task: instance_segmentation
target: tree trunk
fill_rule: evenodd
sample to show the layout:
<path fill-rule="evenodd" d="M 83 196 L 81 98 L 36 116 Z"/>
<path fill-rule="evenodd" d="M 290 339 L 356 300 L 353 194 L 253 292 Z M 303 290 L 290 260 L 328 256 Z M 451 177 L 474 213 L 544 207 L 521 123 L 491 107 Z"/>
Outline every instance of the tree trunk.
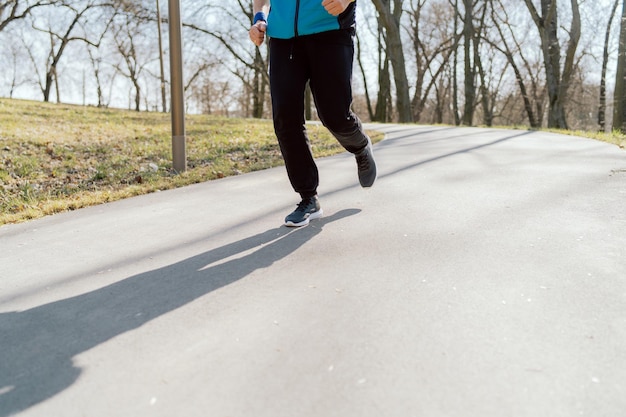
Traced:
<path fill-rule="evenodd" d="M 162 112 L 165 113 L 167 112 L 167 100 L 166 87 L 164 67 L 164 61 L 162 41 L 161 16 L 159 0 L 156 0 L 156 11 L 157 23 L 158 39 L 159 57 L 160 75 L 159 73 L 161 95 L 162 107 Z"/>
<path fill-rule="evenodd" d="M 619 4 L 619 0 L 615 0 L 609 18 L 605 35 L 601 76 L 600 92 L 598 114 L 598 120 L 599 130 L 603 133 L 606 129 L 606 76 L 609 58 L 609 46 L 612 24 Z"/>
<path fill-rule="evenodd" d="M 458 55 L 459 53 L 457 44 L 454 50 L 454 60 L 452 68 L 452 72 L 453 96 L 452 101 L 454 117 L 455 125 L 458 126 L 461 124 L 461 120 L 459 112 L 458 97 Z M 455 34 L 458 33 L 458 26 L 459 14 L 455 12 L 455 20 L 454 24 Z M 458 0 L 455 0 L 455 10 L 458 10 Z"/>
<path fill-rule="evenodd" d="M 546 72 L 546 77 L 549 103 L 548 120 L 548 127 L 553 128 L 566 128 L 560 124 L 563 114 L 562 103 L 559 99 L 558 93 L 561 74 L 560 64 L 561 50 L 557 34 L 558 29 L 557 14 L 557 0 L 542 0 L 542 15 L 546 16 L 551 7 L 554 7 L 554 13 L 552 13 L 552 18 L 544 20 L 544 25 L 542 37 L 542 44 L 544 56 L 544 64 Z"/>
<path fill-rule="evenodd" d="M 521 71 L 516 61 L 515 57 L 517 56 L 521 57 L 522 63 L 527 62 L 522 55 L 518 42 L 516 41 L 518 53 L 514 53 L 509 45 L 502 29 L 502 23 L 507 24 L 509 18 L 505 15 L 503 19 L 498 18 L 494 8 L 492 8 L 492 20 L 497 31 L 500 37 L 501 42 L 493 42 L 492 46 L 499 50 L 503 54 L 513 70 L 524 104 L 524 108 L 530 124 L 531 128 L 541 128 L 541 122 L 538 118 L 533 108 L 533 104 Z M 531 88 L 535 86 L 531 81 Z M 537 99 L 534 95 L 532 98 Z M 540 106 L 538 110 L 540 113 Z"/>
<path fill-rule="evenodd" d="M 481 103 L 483 111 L 483 124 L 490 127 L 493 125 L 494 112 L 492 107 L 490 93 L 486 74 L 485 73 L 479 48 L 482 41 L 482 36 L 485 26 L 485 21 L 487 8 L 484 4 L 479 26 L 477 31 L 475 30 L 473 54 L 474 52 L 475 68 L 477 69 L 480 80 Z"/>
<path fill-rule="evenodd" d="M 265 80 L 262 72 L 264 69 L 264 64 L 260 49 L 256 48 L 255 55 L 255 60 L 253 73 L 252 98 L 253 103 L 252 114 L 253 118 L 262 118 L 264 112 L 265 94 L 265 90 L 263 87 Z"/>
<path fill-rule="evenodd" d="M 362 52 L 360 38 L 357 31 L 356 40 L 356 61 L 358 65 L 362 75 L 362 79 L 364 87 L 364 91 L 369 120 L 372 121 L 374 120 L 374 113 L 370 95 L 369 90 L 365 68 L 362 61 Z"/>
<path fill-rule="evenodd" d="M 473 0 L 463 0 L 465 10 L 463 34 L 464 38 L 464 82 L 465 100 L 462 124 L 469 126 L 473 125 L 474 111 L 474 106 L 476 94 L 475 81 L 475 68 L 472 50 L 472 46 L 474 41 L 473 10 Z"/>
<path fill-rule="evenodd" d="M 135 90 L 135 111 L 139 112 L 140 111 L 141 97 L 141 90 L 138 79 L 134 77 L 133 82 Z"/>
<path fill-rule="evenodd" d="M 412 5 L 409 14 L 409 22 L 406 29 L 410 34 L 412 41 L 416 74 L 412 101 L 413 121 L 419 123 L 431 97 L 431 91 L 438 88 L 436 84 L 443 75 L 449 64 L 452 54 L 458 47 L 461 36 L 456 34 L 456 31 L 447 34 L 435 41 L 428 35 L 422 34 L 432 28 L 424 28 L 422 24 L 422 12 L 427 0 L 419 0 Z M 453 17 L 443 12 L 438 15 L 438 25 L 448 25 L 442 22 Z M 457 14 L 456 9 L 451 9 L 453 13 Z"/>
<path fill-rule="evenodd" d="M 570 87 L 575 70 L 575 65 L 576 53 L 581 34 L 581 19 L 578 0 L 571 0 L 572 14 L 572 20 L 569 32 L 569 40 L 564 62 L 563 67 L 562 77 L 559 83 L 557 110 L 555 109 L 557 120 L 558 128 L 569 129 L 566 116 L 566 105 L 569 87 Z"/>
<path fill-rule="evenodd" d="M 412 114 L 408 80 L 406 72 L 405 62 L 400 29 L 400 19 L 402 11 L 402 0 L 393 0 L 394 4 L 394 9 L 392 13 L 391 8 L 391 0 L 372 0 L 378 12 L 380 20 L 386 32 L 386 39 L 387 51 L 393 70 L 396 89 L 396 104 L 399 123 L 408 123 L 412 122 Z"/>
<path fill-rule="evenodd" d="M 622 13 L 622 18 L 621 22 L 619 48 L 619 53 L 616 77 L 614 97 L 614 106 L 613 129 L 623 133 L 626 132 L 626 2 L 624 2 Z"/>
<path fill-rule="evenodd" d="M 572 14 L 572 23 L 569 31 L 570 37 L 562 71 L 561 70 L 561 49 L 558 37 L 558 16 L 556 0 L 541 0 L 541 16 L 537 10 L 531 0 L 524 0 L 539 32 L 541 40 L 549 102 L 548 115 L 548 127 L 566 129 L 568 128 L 566 117 L 565 104 L 569 86 L 574 70 L 574 61 L 581 30 L 581 23 L 578 0 L 571 0 Z"/>
<path fill-rule="evenodd" d="M 379 86 L 373 121 L 384 122 L 388 122 L 392 120 L 393 109 L 393 105 L 391 89 L 391 83 L 390 66 L 389 58 L 385 50 L 384 32 L 384 28 L 379 20 L 378 29 L 378 86 Z"/>
<path fill-rule="evenodd" d="M 379 68 L 379 73 L 378 77 L 379 89 L 377 97 L 377 102 L 376 104 L 374 121 L 383 122 L 387 122 L 391 121 L 391 115 L 393 108 L 391 104 L 391 83 L 389 67 L 389 61 L 385 55 L 381 68 Z"/>

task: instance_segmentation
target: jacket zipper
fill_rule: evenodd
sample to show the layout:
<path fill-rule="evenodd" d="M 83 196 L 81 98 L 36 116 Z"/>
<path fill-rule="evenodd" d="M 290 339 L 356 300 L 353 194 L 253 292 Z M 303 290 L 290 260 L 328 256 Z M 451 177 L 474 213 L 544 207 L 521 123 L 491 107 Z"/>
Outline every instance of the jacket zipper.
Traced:
<path fill-rule="evenodd" d="M 294 19 L 294 31 L 295 37 L 298 37 L 298 24 L 299 12 L 300 0 L 296 0 L 295 21 Z"/>

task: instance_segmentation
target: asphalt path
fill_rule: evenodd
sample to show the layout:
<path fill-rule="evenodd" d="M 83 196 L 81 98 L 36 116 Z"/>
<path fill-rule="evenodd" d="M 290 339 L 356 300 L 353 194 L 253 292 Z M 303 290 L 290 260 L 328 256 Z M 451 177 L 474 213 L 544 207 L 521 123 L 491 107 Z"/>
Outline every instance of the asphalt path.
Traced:
<path fill-rule="evenodd" d="M 353 156 L 345 154 L 319 160 L 324 217 L 299 230 L 282 226 L 282 220 L 298 203 L 282 167 L 134 198 L 0 228 L 0 415 L 43 416 L 362 417 L 517 417 L 625 416 L 626 408 L 626 153 L 618 147 L 588 139 L 530 131 L 420 126 L 377 125 L 388 137 L 374 147 L 380 176 L 372 189 L 359 188 Z"/>

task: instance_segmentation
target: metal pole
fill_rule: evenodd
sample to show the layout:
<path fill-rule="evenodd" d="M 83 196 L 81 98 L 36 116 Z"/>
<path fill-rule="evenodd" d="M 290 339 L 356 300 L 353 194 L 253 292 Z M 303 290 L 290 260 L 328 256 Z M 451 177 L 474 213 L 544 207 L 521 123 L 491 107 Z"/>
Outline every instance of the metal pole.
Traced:
<path fill-rule="evenodd" d="M 172 126 L 172 139 L 173 167 L 176 172 L 180 173 L 186 171 L 185 127 L 184 112 L 183 66 L 182 65 L 182 26 L 180 14 L 180 5 L 179 0 L 169 0 L 168 7 L 169 14 L 170 42 L 170 63 L 171 85 L 171 104 Z"/>

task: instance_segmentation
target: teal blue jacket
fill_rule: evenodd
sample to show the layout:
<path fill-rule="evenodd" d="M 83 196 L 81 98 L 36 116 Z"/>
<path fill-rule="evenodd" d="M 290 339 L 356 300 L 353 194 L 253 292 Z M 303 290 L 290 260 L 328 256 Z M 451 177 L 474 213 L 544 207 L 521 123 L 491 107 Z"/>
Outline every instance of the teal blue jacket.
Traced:
<path fill-rule="evenodd" d="M 287 39 L 329 31 L 354 27 L 355 23 L 355 16 L 356 2 L 350 3 L 348 7 L 343 13 L 338 16 L 333 16 L 326 11 L 322 5 L 322 0 L 270 0 L 270 9 L 267 24 L 267 33 L 270 38 Z"/>

